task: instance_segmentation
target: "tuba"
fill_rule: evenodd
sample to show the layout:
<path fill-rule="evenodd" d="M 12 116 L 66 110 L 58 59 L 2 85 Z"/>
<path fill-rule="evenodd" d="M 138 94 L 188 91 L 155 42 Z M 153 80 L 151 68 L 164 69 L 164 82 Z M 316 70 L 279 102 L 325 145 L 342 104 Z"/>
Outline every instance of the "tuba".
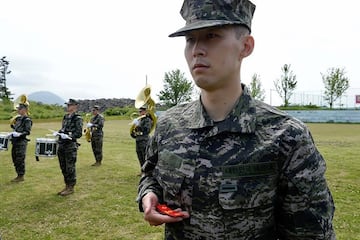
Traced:
<path fill-rule="evenodd" d="M 155 113 L 155 102 L 151 97 L 151 87 L 147 84 L 139 93 L 135 100 L 135 108 L 139 108 L 145 105 L 147 105 L 147 112 L 152 120 L 152 125 L 150 131 L 150 133 L 154 130 L 156 125 L 157 119 L 157 117 Z M 138 113 L 134 113 L 130 116 L 133 121 L 129 124 L 131 124 L 130 131 L 130 136 L 135 130 L 136 126 L 136 122 L 138 122 L 141 118 L 145 117 L 145 115 L 136 117 L 137 116 L 136 114 Z"/>
<path fill-rule="evenodd" d="M 87 142 L 91 142 L 91 136 L 92 138 L 91 132 L 91 128 L 87 127 L 84 130 L 84 134 Z M 91 118 L 91 114 L 89 113 L 88 112 L 85 116 L 85 119 L 86 123 L 89 123 Z"/>
<path fill-rule="evenodd" d="M 29 104 L 27 96 L 24 94 L 21 95 L 14 101 L 13 106 L 13 110 L 16 111 L 18 106 L 21 104 L 27 105 L 29 107 L 30 104 Z M 19 115 L 15 114 L 17 115 L 13 116 L 10 120 L 10 124 L 11 126 L 15 125 L 16 121 L 16 119 Z M 28 115 L 30 115 L 29 109 L 28 111 Z"/>

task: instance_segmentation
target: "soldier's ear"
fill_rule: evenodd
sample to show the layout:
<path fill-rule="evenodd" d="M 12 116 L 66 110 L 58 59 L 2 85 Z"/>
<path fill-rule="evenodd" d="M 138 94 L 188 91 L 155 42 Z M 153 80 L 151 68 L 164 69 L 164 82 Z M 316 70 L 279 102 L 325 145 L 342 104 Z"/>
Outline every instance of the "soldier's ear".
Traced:
<path fill-rule="evenodd" d="M 240 53 L 240 57 L 243 58 L 244 58 L 250 55 L 253 51 L 255 42 L 254 43 L 254 39 L 251 35 L 247 35 L 242 37 L 243 38 L 241 42 L 242 42 L 242 49 Z"/>

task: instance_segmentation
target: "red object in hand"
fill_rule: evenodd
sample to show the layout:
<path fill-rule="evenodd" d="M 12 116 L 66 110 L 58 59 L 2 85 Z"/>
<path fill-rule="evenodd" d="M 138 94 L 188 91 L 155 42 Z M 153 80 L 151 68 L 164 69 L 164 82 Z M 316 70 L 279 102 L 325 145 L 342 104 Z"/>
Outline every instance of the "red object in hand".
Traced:
<path fill-rule="evenodd" d="M 161 213 L 168 215 L 172 217 L 182 217 L 185 215 L 181 212 L 179 212 L 172 209 L 167 206 L 168 205 L 162 204 L 158 204 L 157 206 L 156 204 L 156 209 Z"/>

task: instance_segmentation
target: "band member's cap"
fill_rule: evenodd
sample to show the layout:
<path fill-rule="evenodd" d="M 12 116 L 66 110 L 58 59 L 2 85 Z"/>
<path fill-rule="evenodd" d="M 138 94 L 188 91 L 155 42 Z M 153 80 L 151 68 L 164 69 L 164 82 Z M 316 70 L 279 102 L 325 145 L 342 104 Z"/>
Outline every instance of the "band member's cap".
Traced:
<path fill-rule="evenodd" d="M 138 109 L 141 110 L 147 110 L 147 105 L 146 104 L 142 106 Z"/>
<path fill-rule="evenodd" d="M 100 106 L 99 105 L 95 105 L 94 104 L 93 109 L 98 110 L 100 109 Z"/>
<path fill-rule="evenodd" d="M 79 103 L 77 100 L 73 99 L 68 99 L 70 100 L 66 103 L 64 104 L 71 105 L 78 105 Z"/>
<path fill-rule="evenodd" d="M 256 6 L 248 0 L 225 0 L 227 1 L 219 0 L 184 0 L 180 13 L 183 18 L 186 22 L 186 25 L 168 36 L 171 37 L 184 36 L 187 32 L 195 30 L 200 29 L 225 25 L 242 25 L 248 28 L 251 33 L 251 23 Z"/>
<path fill-rule="evenodd" d="M 27 109 L 28 107 L 28 105 L 23 103 L 19 103 L 16 107 L 16 109 Z"/>

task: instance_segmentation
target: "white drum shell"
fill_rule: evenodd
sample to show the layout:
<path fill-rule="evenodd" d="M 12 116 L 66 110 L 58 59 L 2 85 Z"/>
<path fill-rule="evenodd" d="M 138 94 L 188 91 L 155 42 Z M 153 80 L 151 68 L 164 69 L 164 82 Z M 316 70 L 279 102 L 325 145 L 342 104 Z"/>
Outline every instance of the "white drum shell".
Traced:
<path fill-rule="evenodd" d="M 0 151 L 4 150 L 8 150 L 9 138 L 8 136 L 10 135 L 8 133 L 4 134 L 1 133 L 0 136 Z"/>
<path fill-rule="evenodd" d="M 56 139 L 48 138 L 37 138 L 36 141 L 35 152 L 35 156 L 39 156 L 50 157 L 56 156 L 58 147 Z"/>

